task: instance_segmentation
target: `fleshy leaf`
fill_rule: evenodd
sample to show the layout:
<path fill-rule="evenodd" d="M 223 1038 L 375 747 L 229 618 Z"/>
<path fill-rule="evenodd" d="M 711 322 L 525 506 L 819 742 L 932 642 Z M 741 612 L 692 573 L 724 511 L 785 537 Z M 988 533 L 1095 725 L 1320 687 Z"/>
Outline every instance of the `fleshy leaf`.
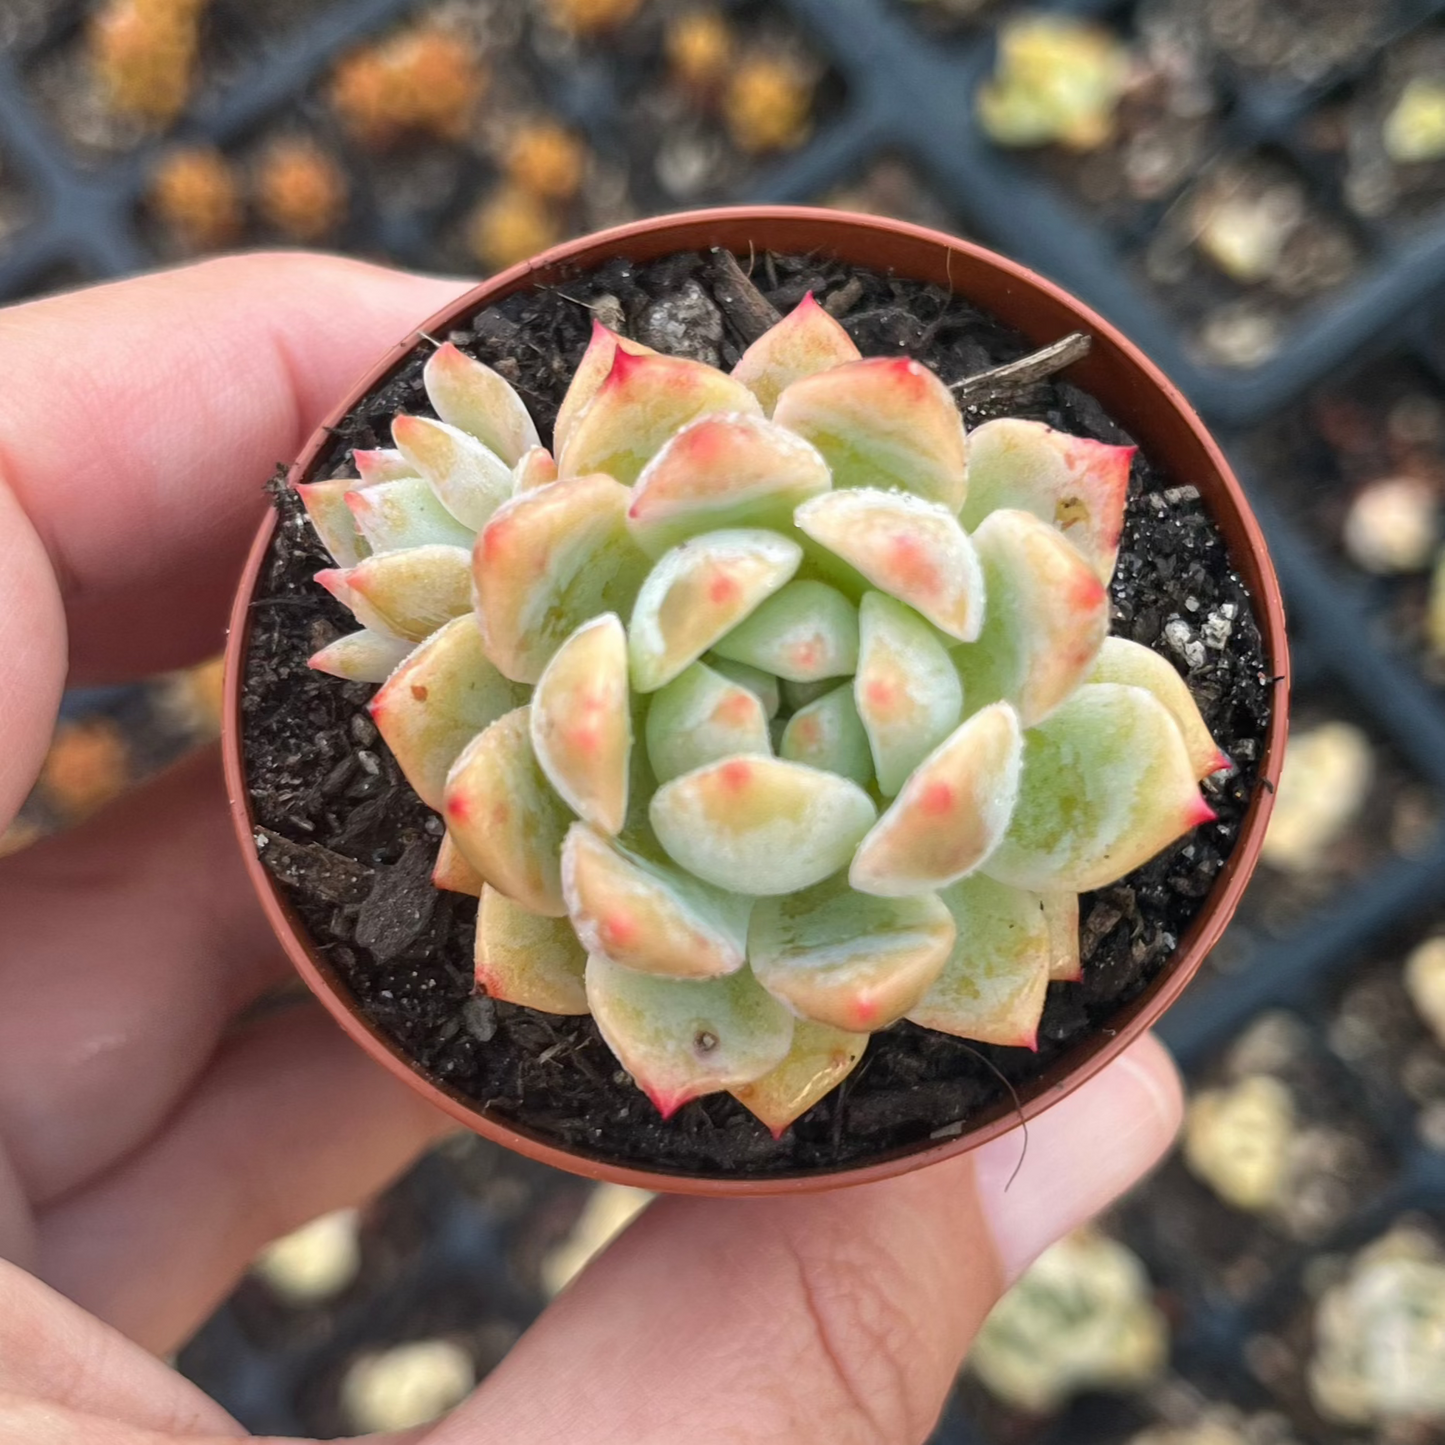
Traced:
<path fill-rule="evenodd" d="M 638 593 L 629 628 L 632 685 L 641 693 L 651 693 L 675 678 L 792 577 L 802 558 L 800 545 L 776 533 L 755 529 L 736 529 L 709 533 L 679 545 L 658 561 Z"/>
<path fill-rule="evenodd" d="M 714 980 L 682 980 L 652 976 L 621 967 L 598 955 L 588 959 L 586 971 L 587 1000 L 604 1040 L 665 1119 L 693 1098 L 748 1083 L 772 1071 L 788 1054 L 793 1033 L 793 1018 L 757 983 L 747 968 Z"/>
<path fill-rule="evenodd" d="M 308 667 L 352 682 L 383 683 L 416 646 L 409 640 L 397 639 L 364 629 L 338 638 L 308 659 Z"/>
<path fill-rule="evenodd" d="M 488 885 L 482 891 L 478 913 L 475 946 L 475 980 L 478 988 L 494 999 L 549 1013 L 578 1016 L 590 1012 L 585 983 L 586 957 L 567 919 L 539 916 L 523 908 Z"/>
<path fill-rule="evenodd" d="M 429 545 L 367 558 L 349 570 L 328 569 L 317 573 L 314 579 L 351 610 L 366 629 L 419 643 L 447 621 L 465 614 L 471 609 L 471 557 L 466 549 L 444 545 Z"/>
<path fill-rule="evenodd" d="M 897 797 L 859 848 L 848 875 L 853 888 L 880 896 L 907 896 L 942 888 L 979 868 L 1005 834 L 1018 795 L 1023 743 L 1017 715 L 1008 703 L 996 703 L 976 712 L 931 753 L 907 779 Z"/>
<path fill-rule="evenodd" d="M 797 504 L 828 490 L 831 484 L 828 467 L 817 450 L 802 438 L 756 415 L 740 413 L 723 413 L 696 420 L 666 442 L 643 470 L 635 486 L 627 520 L 640 545 L 653 556 L 700 532 L 745 526 L 787 530 Z"/>
<path fill-rule="evenodd" d="M 759 899 L 749 932 L 749 958 L 756 979 L 800 1017 L 850 1032 L 871 1033 L 901 1018 L 920 1002 L 942 969 L 954 942 L 955 922 L 944 904 L 933 894 L 887 900 L 854 892 L 841 874 L 786 897 Z"/>
<path fill-rule="evenodd" d="M 1187 683 L 1168 660 L 1151 649 L 1121 637 L 1111 636 L 1105 639 L 1088 676 L 1089 682 L 1111 682 L 1140 687 L 1151 693 L 1170 713 L 1179 728 L 1197 778 L 1202 779 L 1217 771 L 1230 767 L 1231 763 L 1212 738 Z"/>
<path fill-rule="evenodd" d="M 773 420 L 813 442 L 831 467 L 834 488 L 896 488 L 938 502 L 956 513 L 966 497 L 966 445 L 962 419 L 949 391 L 932 371 L 910 358 L 865 358 L 793 382 L 778 400 Z"/>
<path fill-rule="evenodd" d="M 799 305 L 749 346 L 734 368 L 732 375 L 756 394 L 766 414 L 772 416 L 781 393 L 796 380 L 860 359 L 860 352 L 841 324 L 818 304 L 811 290 Z"/>
<path fill-rule="evenodd" d="M 417 475 L 417 469 L 396 449 L 353 449 L 353 460 L 363 487 L 389 481 L 404 480 Z"/>
<path fill-rule="evenodd" d="M 616 334 L 594 319 L 589 344 L 575 372 L 560 407 L 554 426 L 554 453 L 560 457 L 577 421 L 594 398 L 610 372 L 618 349 L 635 356 L 657 354 L 647 346 Z"/>
<path fill-rule="evenodd" d="M 695 361 L 655 354 L 636 355 L 620 347 L 614 352 L 611 369 L 592 401 L 575 421 L 558 454 L 559 471 L 565 477 L 601 471 L 628 485 L 636 481 L 645 466 L 671 437 L 687 424 L 703 416 L 721 412 L 760 413 L 759 403 L 748 389 L 716 369 Z"/>
<path fill-rule="evenodd" d="M 518 496 L 501 507 L 481 534 L 474 556 L 477 604 L 488 654 L 505 674 L 520 682 L 536 682 L 553 653 L 578 626 L 605 611 L 628 617 L 648 564 L 631 540 L 625 524 L 628 490 L 607 476 L 595 475 L 568 479 Z"/>
<path fill-rule="evenodd" d="M 296 485 L 295 491 L 301 499 L 316 535 L 340 568 L 354 567 L 369 550 L 360 537 L 351 511 L 346 500 L 347 494 L 358 485 L 356 479 L 336 479 Z"/>
<path fill-rule="evenodd" d="M 1080 918 L 1079 899 L 1077 893 L 1061 892 L 1047 892 L 1039 895 L 1050 938 L 1050 963 L 1049 976 L 1051 981 L 1078 982 L 1083 977 L 1079 926 Z"/>
<path fill-rule="evenodd" d="M 808 681 L 851 676 L 858 665 L 858 617 L 856 608 L 837 590 L 816 580 L 794 580 L 761 604 L 750 616 L 715 644 L 714 651 L 717 655 L 793 681 Z"/>
<path fill-rule="evenodd" d="M 1039 895 L 976 876 L 957 882 L 939 894 L 956 922 L 956 940 L 940 976 L 922 1000 L 906 1016 L 916 1024 L 956 1036 L 999 1045 L 1035 1048 L 1039 1023 L 1050 978 L 1051 935 Z"/>
<path fill-rule="evenodd" d="M 457 892 L 481 899 L 486 882 L 467 860 L 450 835 L 446 832 L 442 839 L 431 877 L 432 885 L 439 890 Z"/>
<path fill-rule="evenodd" d="M 909 608 L 882 593 L 866 593 L 860 607 L 860 658 L 854 685 L 855 703 L 868 735 L 880 791 L 889 798 L 897 793 L 915 767 L 956 727 L 962 714 L 963 690 L 953 663 L 934 629 Z"/>
<path fill-rule="evenodd" d="M 732 1088 L 729 1092 L 769 1129 L 775 1139 L 780 1138 L 792 1123 L 837 1086 L 851 1072 L 861 1058 L 869 1041 L 866 1034 L 851 1033 L 806 1020 L 795 1022 L 791 1049 L 782 1063 L 756 1081 Z"/>
<path fill-rule="evenodd" d="M 851 684 L 845 683 L 803 707 L 788 720 L 778 751 L 784 759 L 843 776 L 865 788 L 874 779 L 874 766 L 867 733 L 858 714 Z"/>
<path fill-rule="evenodd" d="M 722 758 L 743 755 L 771 755 L 768 722 L 761 700 L 751 690 L 727 678 L 703 663 L 695 663 L 654 695 L 647 714 L 646 737 L 648 755 L 656 779 L 660 784 Z"/>
<path fill-rule="evenodd" d="M 904 493 L 861 488 L 828 493 L 798 507 L 796 524 L 809 537 L 860 573 L 871 585 L 913 608 L 941 630 L 960 641 L 976 640 L 984 620 L 985 601 L 982 568 L 972 543 L 948 507 Z"/>
<path fill-rule="evenodd" d="M 1082 892 L 1102 887 L 1126 875 L 1184 833 L 1216 816 L 1197 791 L 1193 769 L 1173 717 L 1153 695 L 1137 687 L 1109 683 L 1084 685 L 1039 726 L 1026 733 L 1022 781 L 1009 832 L 983 867 L 990 878 L 1022 888 Z"/>
<path fill-rule="evenodd" d="M 662 785 L 651 802 L 650 818 L 658 840 L 672 859 L 697 877 L 731 891 L 759 896 L 788 893 L 820 881 L 848 864 L 854 849 L 876 819 L 875 805 L 857 784 L 830 773 L 774 758 L 740 757 L 715 762 Z"/>
<path fill-rule="evenodd" d="M 426 393 L 441 420 L 472 435 L 509 467 L 514 467 L 529 449 L 540 445 L 536 427 L 522 400 L 513 387 L 493 369 L 467 355 L 449 342 L 439 347 L 428 360 L 422 374 Z"/>
<path fill-rule="evenodd" d="M 348 492 L 344 499 L 354 521 L 355 527 L 373 554 L 431 544 L 472 547 L 476 535 L 456 520 L 441 504 L 427 482 L 417 477 L 380 483 L 370 487 Z"/>
<path fill-rule="evenodd" d="M 551 788 L 535 756 L 530 739 L 529 708 L 521 706 L 490 725 L 466 747 L 447 776 L 442 809 L 449 832 L 470 863 L 491 884 L 529 912 L 560 918 L 566 911 L 560 879 L 560 849 L 573 818 Z"/>
<path fill-rule="evenodd" d="M 562 854 L 563 890 L 572 924 L 585 950 L 642 973 L 689 979 L 716 978 L 740 969 L 746 961 L 747 929 L 753 900 L 713 888 L 672 867 L 651 861 L 579 823 L 569 830 Z"/>
<path fill-rule="evenodd" d="M 738 662 L 709 655 L 705 660 L 714 671 L 750 690 L 760 699 L 766 717 L 770 720 L 777 716 L 782 702 L 782 692 L 777 678 L 758 669 Z"/>
<path fill-rule="evenodd" d="M 512 495 L 517 496 L 537 489 L 557 480 L 557 467 L 552 455 L 544 446 L 534 446 L 527 451 L 515 465 L 512 475 Z"/>
<path fill-rule="evenodd" d="M 1084 556 L 1056 529 L 1026 511 L 1007 510 L 991 513 L 973 536 L 984 570 L 988 614 L 978 642 L 959 646 L 953 653 L 972 709 L 1001 698 L 1014 704 L 1025 728 L 1033 727 L 1072 693 L 1089 673 L 1109 628 L 1108 591 Z"/>
<path fill-rule="evenodd" d="M 632 732 L 626 634 L 616 613 L 607 613 L 580 626 L 547 663 L 531 701 L 531 738 L 540 765 L 559 794 L 574 812 L 606 834 L 619 833 L 626 819 Z"/>
<path fill-rule="evenodd" d="M 498 506 L 512 494 L 511 470 L 496 454 L 470 434 L 436 419 L 400 414 L 393 420 L 392 433 L 397 449 L 431 487 L 448 512 L 474 532 L 482 529 Z"/>
<path fill-rule="evenodd" d="M 1057 431 L 1040 422 L 1006 417 L 987 422 L 969 434 L 968 471 L 968 498 L 962 514 L 963 524 L 972 531 L 991 513 L 999 509 L 1025 510 L 1059 529 L 1083 553 L 1106 584 L 1112 576 L 1121 537 L 1131 462 L 1137 447 L 1116 446 Z"/>
<path fill-rule="evenodd" d="M 413 651 L 368 704 L 371 717 L 415 792 L 428 807 L 440 811 L 448 772 L 465 747 L 479 732 L 526 701 L 526 690 L 502 676 L 485 656 L 475 618 L 468 614 L 449 622 Z"/>

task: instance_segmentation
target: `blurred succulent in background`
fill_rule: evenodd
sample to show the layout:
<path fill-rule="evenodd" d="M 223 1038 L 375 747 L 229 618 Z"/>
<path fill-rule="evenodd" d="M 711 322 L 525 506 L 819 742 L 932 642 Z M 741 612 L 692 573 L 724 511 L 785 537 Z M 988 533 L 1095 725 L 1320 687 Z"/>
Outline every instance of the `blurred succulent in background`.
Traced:
<path fill-rule="evenodd" d="M 510 181 L 541 199 L 559 202 L 568 201 L 576 195 L 583 182 L 587 161 L 586 147 L 572 131 L 552 120 L 540 119 L 516 129 L 507 141 L 502 159 L 503 167 Z"/>
<path fill-rule="evenodd" d="M 1149 1383 L 1161 1373 L 1168 1355 L 1168 1326 L 1152 1302 L 1150 1282 L 1140 1261 L 1123 1245 L 1103 1235 L 1085 1229 L 1050 1247 L 1022 1276 L 989 1315 L 970 1352 L 969 1366 L 994 1395 L 1019 1409 L 1040 1415 L 1050 1412 L 1081 1391 L 1092 1389 L 1132 1389 Z"/>
<path fill-rule="evenodd" d="M 1075 151 L 1091 151 L 1105 144 L 1113 134 L 1115 111 L 1128 83 L 1131 66 L 1130 50 L 1105 27 L 1062 15 L 1022 15 L 1001 24 L 998 35 L 998 56 L 994 75 L 979 89 L 976 104 L 979 121 L 988 135 L 1000 145 L 1019 147 L 1058 144 Z"/>
<path fill-rule="evenodd" d="M 735 42 L 731 28 L 725 18 L 715 9 L 695 9 L 670 19 L 665 34 L 665 48 L 672 76 L 688 90 L 706 96 L 717 90 L 726 77 L 733 57 Z"/>
<path fill-rule="evenodd" d="M 1359 1253 L 1344 1280 L 1326 1292 L 1318 1307 L 1315 1324 L 1316 1348 L 1308 1379 L 1315 1404 L 1326 1417 L 1360 1427 L 1395 1422 L 1445 1425 L 1445 1253 L 1428 1233 L 1402 1225 Z"/>
<path fill-rule="evenodd" d="M 567 208 L 581 190 L 588 171 L 589 153 L 581 137 L 552 119 L 537 118 L 512 130 L 501 144 L 498 159 L 504 177 L 500 185 L 476 205 L 466 226 L 470 251 L 484 268 L 498 271 L 537 254 L 560 241 L 569 228 Z"/>
<path fill-rule="evenodd" d="M 1183 1141 L 1183 1153 L 1191 1172 L 1208 1183 L 1227 1203 L 1244 1210 L 1262 1213 L 1278 1203 L 1289 1176 L 1288 1152 L 1298 1132 L 1293 1099 L 1285 1084 L 1266 1073 L 1245 1077 L 1230 1086 L 1200 1091 L 1190 1099 Z"/>
<path fill-rule="evenodd" d="M 1374 751 L 1366 734 L 1351 722 L 1331 721 L 1293 733 L 1289 740 L 1272 815 L 1261 854 L 1262 861 L 1285 872 L 1301 874 L 1319 866 L 1331 846 L 1347 831 L 1368 799 L 1376 771 Z"/>
<path fill-rule="evenodd" d="M 1373 480 L 1354 496 L 1342 526 L 1342 542 L 1350 558 L 1365 570 L 1380 575 L 1403 574 L 1427 570 L 1436 554 L 1440 533 L 1439 502 L 1435 487 L 1427 477 L 1406 473 Z"/>
<path fill-rule="evenodd" d="M 722 116 L 732 142 L 744 153 L 753 154 L 797 148 L 811 135 L 814 80 L 800 60 L 786 56 L 760 52 L 744 57 L 729 74 L 722 97 Z"/>
<path fill-rule="evenodd" d="M 364 624 L 312 658 L 314 668 L 379 683 L 371 715 L 418 795 L 446 821 L 438 884 L 479 894 L 476 981 L 492 997 L 549 1011 L 592 1014 L 609 1046 L 665 1116 L 694 1096 L 727 1089 L 778 1133 L 853 1069 L 870 1033 L 902 1019 L 970 1039 L 1032 1047 L 1049 980 L 1079 977 L 1078 894 L 1118 879 L 1211 814 L 1196 781 L 1226 765 L 1178 672 L 1152 650 L 1108 635 L 1108 585 L 1119 544 L 1132 449 L 1065 435 L 1033 421 L 996 419 L 966 436 L 957 405 L 937 375 L 908 358 L 866 358 L 811 296 L 745 352 L 732 374 L 654 351 L 596 325 L 545 450 L 525 405 L 501 376 L 447 344 L 430 356 L 422 380 L 437 417 L 398 415 L 391 450 L 355 452 L 356 477 L 313 482 L 298 489 L 335 566 L 316 578 Z"/>
<path fill-rule="evenodd" d="M 315 243 L 335 231 L 345 217 L 348 204 L 349 183 L 345 172 L 335 157 L 307 137 L 296 136 L 279 139 L 267 149 L 258 166 L 255 177 L 256 206 L 265 220 L 284 236 L 302 242 Z"/>
<path fill-rule="evenodd" d="M 330 87 L 331 104 L 347 130 L 362 144 L 381 150 L 411 136 L 430 136 L 443 141 L 458 141 L 466 135 L 475 107 L 486 87 L 486 70 L 466 39 L 434 26 L 420 25 L 400 32 L 350 55 L 337 66 Z"/>
<path fill-rule="evenodd" d="M 1413 950 L 1406 961 L 1404 975 L 1405 988 L 1421 1017 L 1441 1044 L 1445 1048 L 1445 937 L 1437 936 L 1424 941 Z"/>
<path fill-rule="evenodd" d="M 88 44 L 92 67 L 107 104 L 116 113 L 161 126 L 175 119 L 187 103 L 193 87 L 201 20 L 209 0 L 105 0 L 89 21 Z"/>
<path fill-rule="evenodd" d="M 616 30 L 631 20 L 641 7 L 642 0 L 538 0 L 539 6 L 550 21 L 560 29 L 574 36 L 583 37 L 595 36 Z"/>
<path fill-rule="evenodd" d="M 478 205 L 467 222 L 468 247 L 479 263 L 489 271 L 501 270 L 546 250 L 560 241 L 564 234 L 562 221 L 555 208 L 533 191 L 517 185 L 504 183 Z"/>
<path fill-rule="evenodd" d="M 236 241 L 244 221 L 244 205 L 239 180 L 233 167 L 219 151 L 209 146 L 186 146 L 169 149 L 159 159 L 151 176 L 149 203 L 153 213 L 183 248 L 196 251 L 216 249 Z"/>
<path fill-rule="evenodd" d="M 1445 157 L 1445 78 L 1422 76 L 1408 82 L 1384 121 L 1382 138 L 1385 150 L 1391 160 L 1403 164 L 1429 163 Z"/>

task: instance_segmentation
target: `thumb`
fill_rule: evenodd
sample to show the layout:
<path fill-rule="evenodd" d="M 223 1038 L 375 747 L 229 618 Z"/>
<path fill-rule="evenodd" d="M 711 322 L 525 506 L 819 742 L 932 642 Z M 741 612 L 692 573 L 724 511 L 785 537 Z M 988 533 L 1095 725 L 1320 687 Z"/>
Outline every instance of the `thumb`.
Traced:
<path fill-rule="evenodd" d="M 426 1445 L 470 1445 L 499 1438 L 520 1445 L 563 1439 L 594 1445 L 659 1445 L 685 1438 L 693 1445 L 810 1445 L 916 1445 L 928 1436 L 972 1337 L 1005 1287 L 1047 1246 L 1106 1206 L 1152 1166 L 1171 1143 L 1182 1111 L 1178 1076 L 1160 1044 L 1148 1037 L 1032 1124 L 1023 1166 L 1017 1131 L 959 1159 L 900 1178 L 822 1195 L 727 1201 L 667 1198 L 652 1206 L 549 1310 L 472 1399 L 426 1437 Z"/>

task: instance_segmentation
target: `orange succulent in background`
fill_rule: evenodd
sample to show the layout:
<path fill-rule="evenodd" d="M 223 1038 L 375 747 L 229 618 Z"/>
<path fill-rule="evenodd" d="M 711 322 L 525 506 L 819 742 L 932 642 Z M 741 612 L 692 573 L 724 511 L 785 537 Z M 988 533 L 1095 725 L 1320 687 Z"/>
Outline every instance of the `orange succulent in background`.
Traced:
<path fill-rule="evenodd" d="M 670 21 L 666 29 L 665 48 L 672 73 L 687 89 L 705 93 L 716 91 L 726 75 L 733 54 L 734 38 L 727 21 L 716 10 L 704 9 L 689 12 Z"/>
<path fill-rule="evenodd" d="M 244 210 L 240 183 L 234 168 L 220 152 L 207 146 L 177 147 L 164 154 L 153 169 L 150 184 L 150 205 L 155 215 L 177 239 L 192 250 L 220 249 L 236 240 L 242 228 Z"/>
<path fill-rule="evenodd" d="M 814 83 L 798 62 L 763 54 L 755 54 L 743 60 L 728 79 L 722 102 L 723 118 L 731 140 L 742 152 L 753 153 L 796 148 L 810 133 Z"/>
<path fill-rule="evenodd" d="M 486 87 L 486 71 L 472 46 L 460 37 L 434 27 L 422 26 L 401 32 L 351 55 L 337 65 L 330 87 L 331 104 L 350 133 L 362 143 L 380 150 L 408 136 L 427 135 L 446 141 L 460 140 L 468 130 L 474 110 Z"/>
<path fill-rule="evenodd" d="M 88 815 L 120 793 L 129 782 L 130 768 L 129 751 L 125 738 L 115 723 L 101 717 L 78 722 L 62 722 L 58 727 L 37 784 L 43 798 L 69 821 Z"/>
<path fill-rule="evenodd" d="M 516 185 L 504 184 L 479 205 L 469 221 L 467 239 L 470 250 L 480 264 L 488 270 L 500 270 L 540 253 L 558 242 L 562 235 L 561 223 L 552 209 L 534 193 Z"/>
<path fill-rule="evenodd" d="M 505 149 L 504 170 L 513 185 L 545 201 L 566 202 L 575 196 L 583 181 L 587 157 L 586 147 L 574 133 L 554 121 L 540 120 L 520 127 L 511 138 Z"/>
<path fill-rule="evenodd" d="M 90 19 L 87 39 L 92 67 L 110 108 L 116 113 L 157 124 L 169 123 L 181 112 L 192 93 L 202 14 L 209 0 L 106 0 Z"/>
<path fill-rule="evenodd" d="M 334 231 L 345 217 L 349 188 L 346 174 L 335 158 L 310 139 L 295 137 L 278 140 L 264 155 L 256 172 L 256 206 L 265 220 L 283 234 L 301 242 L 314 242 Z"/>
<path fill-rule="evenodd" d="M 641 9 L 642 0 L 541 0 L 545 13 L 558 28 L 578 36 L 591 36 L 618 28 L 632 18 Z"/>

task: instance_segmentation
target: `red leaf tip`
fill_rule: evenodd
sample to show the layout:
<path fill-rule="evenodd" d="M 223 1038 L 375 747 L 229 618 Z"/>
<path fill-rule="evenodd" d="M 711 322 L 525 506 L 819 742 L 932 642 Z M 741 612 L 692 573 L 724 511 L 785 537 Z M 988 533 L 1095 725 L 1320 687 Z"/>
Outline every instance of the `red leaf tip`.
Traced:
<path fill-rule="evenodd" d="M 669 1119 L 692 1097 L 685 1090 L 673 1093 L 656 1090 L 642 1083 L 642 1089 L 659 1113 L 664 1121 Z"/>
<path fill-rule="evenodd" d="M 312 579 L 340 601 L 345 602 L 349 588 L 348 578 L 350 569 L 336 568 L 329 568 L 318 571 Z"/>

